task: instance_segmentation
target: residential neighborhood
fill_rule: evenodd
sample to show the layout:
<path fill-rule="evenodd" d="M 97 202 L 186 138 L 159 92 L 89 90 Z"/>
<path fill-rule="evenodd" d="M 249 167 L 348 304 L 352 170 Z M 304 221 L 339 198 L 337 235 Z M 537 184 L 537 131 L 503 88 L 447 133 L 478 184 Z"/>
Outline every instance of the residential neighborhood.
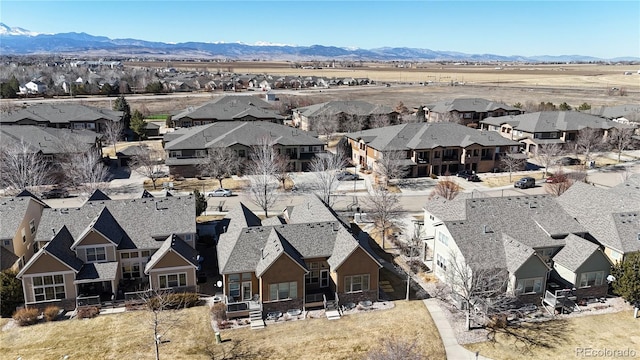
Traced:
<path fill-rule="evenodd" d="M 637 267 L 640 251 L 640 148 L 635 121 L 619 121 L 621 112 L 531 111 L 479 98 L 444 100 L 407 114 L 385 105 L 353 100 L 322 102 L 286 109 L 272 97 L 220 93 L 194 107 L 176 103 L 171 112 L 154 114 L 128 103 L 129 96 L 119 96 L 111 108 L 80 104 L 26 103 L 2 116 L 0 123 L 0 267 L 13 296 L 2 304 L 8 330 L 31 326 L 71 323 L 85 318 L 117 319 L 124 314 L 182 313 L 205 319 L 210 345 L 223 350 L 224 338 L 252 339 L 302 323 L 322 334 L 324 325 L 339 332 L 361 322 L 365 328 L 378 321 L 391 323 L 404 316 L 408 331 L 430 331 L 435 358 L 482 358 L 471 349 L 495 331 L 516 331 L 521 327 L 622 313 L 633 326 L 640 305 L 624 284 L 639 282 Z M 544 162 L 540 159 L 549 144 L 561 145 Z M 158 353 L 170 346 L 156 339 Z M 595 134 L 588 144 L 581 140 L 587 132 Z M 535 345 L 535 338 L 527 334 L 522 341 Z M 254 87 L 252 77 L 237 80 Z"/>

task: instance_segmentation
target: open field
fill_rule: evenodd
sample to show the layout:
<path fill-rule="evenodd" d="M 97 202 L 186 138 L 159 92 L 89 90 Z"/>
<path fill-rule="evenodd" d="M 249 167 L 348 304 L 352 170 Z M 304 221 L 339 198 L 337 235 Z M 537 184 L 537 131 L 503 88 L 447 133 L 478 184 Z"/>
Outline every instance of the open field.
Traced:
<path fill-rule="evenodd" d="M 238 359 L 360 359 L 369 351 L 377 348 L 382 340 L 391 336 L 410 341 L 418 338 L 418 347 L 425 357 L 431 359 L 445 359 L 444 349 L 434 324 L 422 301 L 398 301 L 393 309 L 374 311 L 345 316 L 335 322 L 324 319 L 311 319 L 274 324 L 262 330 L 252 330 L 248 328 L 222 331 L 223 344 L 216 346 L 207 307 L 198 307 L 178 311 L 179 319 L 163 338 L 167 342 L 160 345 L 160 354 L 162 359 L 221 359 L 224 350 L 229 358 L 235 354 Z M 150 315 L 143 311 L 134 311 L 83 320 L 70 320 L 40 324 L 29 327 L 8 329 L 0 332 L 0 352 L 4 357 L 14 359 L 20 356 L 24 359 L 59 359 L 66 355 L 71 359 L 124 359 L 154 359 L 153 334 L 149 323 Z"/>
<path fill-rule="evenodd" d="M 498 335 L 495 343 L 488 342 L 466 345 L 465 347 L 474 352 L 479 351 L 482 355 L 495 360 L 504 360 L 528 358 L 537 359 L 572 359 L 590 356 L 580 356 L 577 352 L 581 348 L 591 348 L 595 350 L 605 349 L 612 350 L 633 350 L 636 354 L 632 356 L 596 356 L 601 359 L 640 357 L 640 319 L 633 319 L 631 310 L 615 313 L 581 317 L 545 323 L 549 330 L 542 333 L 538 332 L 535 336 L 540 340 L 546 343 L 549 347 L 535 346 L 528 350 L 518 341 L 513 337 Z M 521 330 L 516 330 L 516 334 L 527 333 L 526 327 Z"/>
<path fill-rule="evenodd" d="M 640 66 L 614 65 L 584 65 L 572 64 L 550 65 L 543 64 L 500 66 L 503 70 L 496 70 L 496 66 L 452 65 L 442 65 L 435 63 L 414 64 L 412 68 L 393 68 L 390 63 L 363 63 L 364 67 L 352 68 L 295 69 L 288 62 L 247 62 L 213 63 L 164 62 L 160 63 L 132 63 L 126 65 L 134 67 L 143 66 L 164 68 L 170 66 L 183 70 L 233 71 L 237 73 L 278 75 L 369 78 L 376 81 L 377 85 L 342 87 L 324 89 L 274 90 L 282 100 L 288 97 L 304 97 L 315 103 L 337 99 L 350 100 L 362 100 L 383 105 L 394 106 L 401 102 L 409 108 L 427 105 L 434 102 L 462 97 L 479 97 L 508 104 L 551 102 L 557 105 L 564 102 L 576 107 L 587 101 L 593 107 L 640 103 L 640 76 L 637 71 Z M 218 96 L 232 93 L 214 92 L 176 93 L 157 96 L 151 95 L 130 95 L 126 98 L 134 111 L 143 105 L 154 114 L 166 114 L 192 106 L 198 106 Z M 114 98 L 96 97 L 77 98 L 46 101 L 73 102 L 108 108 Z M 607 91 L 613 87 L 626 90 L 626 97 Z M 241 94 L 262 96 L 261 92 L 247 92 Z M 39 103 L 43 99 L 26 100 Z M 386 87 L 381 84 L 389 82 L 392 86 Z M 630 71 L 633 75 L 623 75 L 625 71 Z M 432 82 L 427 87 L 419 83 Z M 457 81 L 458 86 L 450 86 Z"/>

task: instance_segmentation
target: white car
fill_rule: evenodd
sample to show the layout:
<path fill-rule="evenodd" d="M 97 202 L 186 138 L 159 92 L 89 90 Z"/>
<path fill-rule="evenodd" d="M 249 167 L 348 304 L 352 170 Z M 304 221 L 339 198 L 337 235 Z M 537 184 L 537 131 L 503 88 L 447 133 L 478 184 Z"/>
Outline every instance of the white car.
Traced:
<path fill-rule="evenodd" d="M 232 191 L 228 189 L 220 188 L 206 194 L 209 197 L 228 197 L 232 195 Z"/>

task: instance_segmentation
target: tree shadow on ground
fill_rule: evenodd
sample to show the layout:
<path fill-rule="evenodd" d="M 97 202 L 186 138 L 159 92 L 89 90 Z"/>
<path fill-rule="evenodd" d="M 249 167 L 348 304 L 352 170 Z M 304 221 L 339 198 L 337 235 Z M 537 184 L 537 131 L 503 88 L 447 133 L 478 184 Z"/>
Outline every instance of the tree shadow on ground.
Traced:
<path fill-rule="evenodd" d="M 490 321 L 487 327 L 488 332 L 487 336 L 489 341 L 495 344 L 502 343 L 503 345 L 512 347 L 518 350 L 523 354 L 531 354 L 534 348 L 541 348 L 552 349 L 568 341 L 571 330 L 571 325 L 564 321 L 555 320 L 530 322 L 508 323 L 504 320 Z"/>

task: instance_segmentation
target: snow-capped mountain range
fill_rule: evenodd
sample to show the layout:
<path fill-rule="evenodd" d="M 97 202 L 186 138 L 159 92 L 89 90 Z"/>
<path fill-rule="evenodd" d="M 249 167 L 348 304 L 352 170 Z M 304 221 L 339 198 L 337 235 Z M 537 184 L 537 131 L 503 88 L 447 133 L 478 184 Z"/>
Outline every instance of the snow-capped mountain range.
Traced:
<path fill-rule="evenodd" d="M 426 49 L 399 47 L 385 47 L 373 49 L 347 48 L 321 45 L 301 46 L 261 42 L 252 45 L 239 42 L 234 43 L 216 42 L 196 42 L 174 43 L 156 42 L 134 39 L 114 39 L 82 33 L 41 34 L 17 27 L 10 27 L 0 22 L 0 55 L 66 55 L 92 57 L 127 58 L 143 57 L 166 58 L 230 59 L 239 60 L 288 60 L 293 61 L 316 60 L 407 61 L 487 61 L 510 62 L 516 61 L 527 62 L 582 62 L 607 60 L 612 61 L 640 61 L 639 57 L 627 57 L 607 59 L 578 55 L 567 55 L 553 56 L 545 55 L 528 57 L 516 55 L 508 56 L 492 54 L 469 54 L 452 51 L 437 51 Z"/>

